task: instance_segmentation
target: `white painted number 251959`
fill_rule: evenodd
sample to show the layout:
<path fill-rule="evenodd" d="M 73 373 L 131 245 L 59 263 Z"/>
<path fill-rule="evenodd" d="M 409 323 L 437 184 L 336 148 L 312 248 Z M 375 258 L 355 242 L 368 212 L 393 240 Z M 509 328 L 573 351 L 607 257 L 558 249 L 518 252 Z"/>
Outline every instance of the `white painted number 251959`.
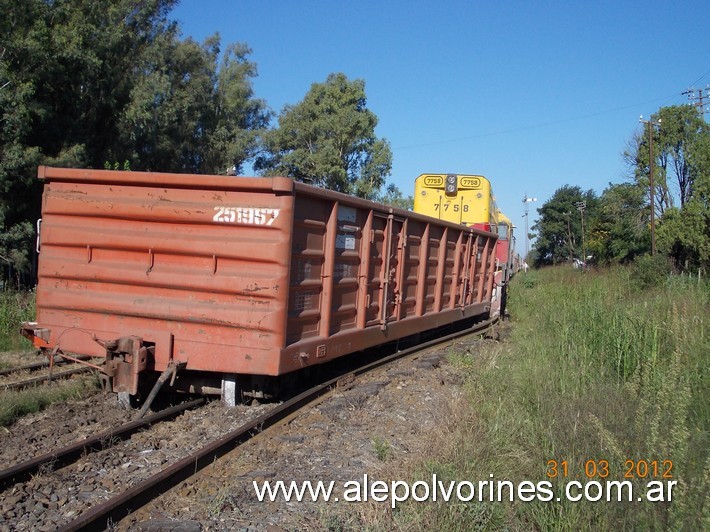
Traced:
<path fill-rule="evenodd" d="M 212 219 L 216 222 L 227 223 L 235 223 L 271 226 L 280 213 L 280 209 L 247 207 L 237 207 L 215 206 L 214 209 L 216 212 Z"/>

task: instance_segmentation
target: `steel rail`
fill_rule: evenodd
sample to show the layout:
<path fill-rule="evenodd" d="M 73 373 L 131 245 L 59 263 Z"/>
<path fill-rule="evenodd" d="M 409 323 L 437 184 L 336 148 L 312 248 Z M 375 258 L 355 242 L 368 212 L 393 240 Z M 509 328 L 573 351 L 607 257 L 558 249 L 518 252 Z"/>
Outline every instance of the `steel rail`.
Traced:
<path fill-rule="evenodd" d="M 39 362 L 11 368 L 0 369 L 0 377 L 24 371 L 31 372 L 51 367 L 48 361 L 42 361 L 44 362 Z M 68 364 L 70 362 L 61 357 L 54 357 L 53 366 L 64 365 Z M 88 360 L 92 357 L 85 355 L 75 357 L 79 360 Z"/>
<path fill-rule="evenodd" d="M 269 427 L 273 426 L 326 394 L 341 383 L 348 383 L 356 377 L 400 359 L 414 355 L 420 351 L 436 346 L 443 345 L 457 338 L 483 332 L 498 321 L 497 317 L 474 325 L 470 328 L 408 348 L 383 358 L 309 389 L 287 401 L 274 409 L 207 445 L 201 449 L 167 467 L 157 474 L 139 483 L 114 497 L 82 514 L 78 518 L 59 529 L 64 532 L 75 531 L 99 531 L 104 530 L 137 510 L 141 507 L 183 481 L 196 474 L 204 468 Z"/>
<path fill-rule="evenodd" d="M 83 367 L 79 367 L 50 375 L 46 375 L 12 383 L 0 384 L 0 390 L 14 390 L 26 388 L 48 381 L 56 379 L 61 379 L 72 376 L 77 374 L 86 373 L 92 370 L 91 368 Z"/>
<path fill-rule="evenodd" d="M 69 465 L 88 453 L 100 451 L 113 446 L 116 442 L 125 440 L 138 431 L 152 424 L 171 419 L 182 413 L 205 403 L 205 397 L 177 405 L 169 408 L 147 417 L 129 422 L 118 427 L 114 427 L 63 448 L 49 452 L 0 471 L 0 491 L 5 489 L 14 484 L 27 480 L 40 471 L 43 466 L 50 466 L 55 470 Z"/>

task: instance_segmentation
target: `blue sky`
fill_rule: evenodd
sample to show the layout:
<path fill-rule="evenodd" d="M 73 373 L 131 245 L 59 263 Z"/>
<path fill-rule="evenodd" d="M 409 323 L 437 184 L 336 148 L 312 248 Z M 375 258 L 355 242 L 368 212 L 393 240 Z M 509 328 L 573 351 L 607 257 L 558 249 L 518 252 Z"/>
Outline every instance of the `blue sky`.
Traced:
<path fill-rule="evenodd" d="M 531 226 L 537 216 L 536 209 L 562 185 L 576 185 L 601 193 L 608 184 L 622 182 L 629 172 L 620 155 L 634 132 L 640 130 L 639 115 L 649 116 L 661 107 L 690 102 L 682 93 L 690 87 L 705 88 L 710 82 L 710 9 L 706 1 L 564 1 L 282 0 L 182 0 L 170 17 L 180 22 L 183 36 L 200 41 L 218 31 L 224 44 L 243 41 L 254 51 L 249 58 L 257 64 L 259 75 L 254 81 L 255 93 L 277 113 L 287 104 L 300 103 L 313 82 L 323 82 L 330 72 L 343 72 L 348 78 L 365 80 L 368 108 L 380 118 L 376 134 L 389 140 L 394 156 L 391 181 L 406 194 L 413 194 L 413 180 L 423 172 L 483 174 L 491 180 L 500 207 L 518 227 L 518 251 L 523 251 L 523 195 L 538 197 L 530 212 Z"/>

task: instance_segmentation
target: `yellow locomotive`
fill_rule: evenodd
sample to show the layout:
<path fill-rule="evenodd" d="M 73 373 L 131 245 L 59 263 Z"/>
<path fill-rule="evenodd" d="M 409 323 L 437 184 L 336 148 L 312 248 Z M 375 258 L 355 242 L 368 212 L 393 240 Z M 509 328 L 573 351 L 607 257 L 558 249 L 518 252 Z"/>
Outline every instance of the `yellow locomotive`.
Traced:
<path fill-rule="evenodd" d="M 498 210 L 492 192 L 490 183 L 485 177 L 478 175 L 448 174 L 422 174 L 415 180 L 414 201 L 413 210 L 418 213 L 425 214 L 432 217 L 469 226 L 481 224 L 488 224 L 483 229 L 497 233 L 498 217 Z"/>

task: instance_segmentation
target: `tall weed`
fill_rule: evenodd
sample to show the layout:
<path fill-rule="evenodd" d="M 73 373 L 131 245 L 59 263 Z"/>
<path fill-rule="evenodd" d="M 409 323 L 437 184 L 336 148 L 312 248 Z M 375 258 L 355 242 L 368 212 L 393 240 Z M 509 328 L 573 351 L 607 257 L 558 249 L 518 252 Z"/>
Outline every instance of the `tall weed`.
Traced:
<path fill-rule="evenodd" d="M 577 461 L 607 459 L 617 467 L 616 476 L 628 460 L 673 461 L 673 479 L 679 482 L 671 504 L 643 503 L 620 511 L 608 505 L 581 505 L 573 512 L 576 519 L 583 508 L 588 519 L 601 520 L 614 526 L 695 529 L 703 526 L 708 512 L 705 494 L 710 487 L 706 473 L 710 466 L 710 417 L 707 406 L 710 402 L 710 348 L 707 337 L 710 295 L 708 284 L 673 279 L 640 291 L 633 277 L 638 269 L 619 269 L 581 275 L 561 269 L 551 269 L 540 273 L 541 280 L 537 295 L 518 289 L 511 300 L 530 310 L 536 309 L 535 314 L 517 315 L 521 322 L 529 324 L 527 338 L 514 335 L 522 346 L 529 346 L 525 354 L 559 380 L 557 385 L 529 383 L 524 395 L 544 393 L 554 402 L 554 413 L 541 411 L 536 417 L 547 430 L 550 440 L 547 452 L 562 456 L 575 456 Z M 549 525 L 550 512 L 559 519 L 560 514 L 545 504 L 536 514 L 545 516 L 543 525 Z M 558 425 L 555 420 L 576 417 L 580 420 L 572 431 Z M 660 480 L 647 477 L 634 480 L 640 489 L 649 480 Z"/>
<path fill-rule="evenodd" d="M 5 291 L 0 291 L 0 351 L 7 351 L 31 348 L 31 344 L 23 339 L 19 333 L 21 322 L 34 319 L 35 313 L 35 292 Z"/>
<path fill-rule="evenodd" d="M 413 465 L 408 473 L 412 480 L 429 478 L 434 471 L 442 479 L 478 481 L 491 478 L 536 482 L 549 479 L 549 460 L 565 461 L 569 472 L 554 479 L 558 496 L 567 481 L 605 480 L 588 473 L 605 460 L 610 473 L 606 480 L 623 481 L 630 465 L 642 461 L 672 464 L 672 480 L 677 482 L 671 502 L 565 502 L 489 502 L 452 505 L 440 503 L 410 503 L 364 524 L 373 528 L 504 529 L 522 530 L 619 529 L 710 529 L 710 393 L 708 325 L 710 290 L 708 283 L 672 278 L 639 289 L 634 267 L 584 273 L 563 267 L 530 272 L 513 280 L 509 303 L 513 326 L 509 341 L 478 353 L 472 362 L 462 363 L 462 354 L 456 356 L 457 366 L 468 373 L 467 398 L 442 440 L 432 442 L 433 454 Z M 666 481 L 660 473 L 636 474 L 632 480 L 635 494 L 641 494 L 650 480 Z"/>

